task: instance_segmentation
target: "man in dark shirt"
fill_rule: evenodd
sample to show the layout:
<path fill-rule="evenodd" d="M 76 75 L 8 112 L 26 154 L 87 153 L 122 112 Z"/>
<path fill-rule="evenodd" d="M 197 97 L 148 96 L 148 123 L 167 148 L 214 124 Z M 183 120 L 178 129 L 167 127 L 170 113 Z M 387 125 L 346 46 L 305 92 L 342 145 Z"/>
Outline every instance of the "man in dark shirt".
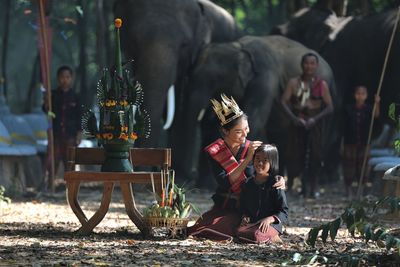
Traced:
<path fill-rule="evenodd" d="M 60 161 L 62 161 L 64 165 L 64 169 L 66 167 L 67 153 L 68 146 L 74 146 L 79 145 L 81 138 L 81 108 L 78 97 L 72 89 L 73 79 L 73 72 L 71 68 L 67 66 L 61 66 L 57 71 L 57 76 L 58 86 L 56 90 L 52 90 L 52 111 L 55 115 L 52 121 L 52 126 L 54 137 L 54 144 L 55 166 L 57 167 Z M 44 108 L 47 113 L 48 110 L 47 101 L 45 101 Z"/>

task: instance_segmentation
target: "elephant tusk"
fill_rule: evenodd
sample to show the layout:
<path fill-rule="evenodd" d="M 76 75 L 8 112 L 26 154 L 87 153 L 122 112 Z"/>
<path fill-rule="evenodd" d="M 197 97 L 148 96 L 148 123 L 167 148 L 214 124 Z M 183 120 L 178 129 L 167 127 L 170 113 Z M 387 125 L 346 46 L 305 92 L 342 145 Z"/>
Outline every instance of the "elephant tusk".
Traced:
<path fill-rule="evenodd" d="M 203 118 L 205 113 L 205 109 L 203 109 L 205 108 L 201 109 L 198 115 L 197 120 L 198 122 L 202 121 Z"/>
<path fill-rule="evenodd" d="M 166 130 L 170 128 L 173 122 L 175 110 L 175 89 L 174 85 L 170 85 L 172 86 L 168 89 L 167 98 L 167 117 L 166 122 L 163 127 L 164 130 Z"/>

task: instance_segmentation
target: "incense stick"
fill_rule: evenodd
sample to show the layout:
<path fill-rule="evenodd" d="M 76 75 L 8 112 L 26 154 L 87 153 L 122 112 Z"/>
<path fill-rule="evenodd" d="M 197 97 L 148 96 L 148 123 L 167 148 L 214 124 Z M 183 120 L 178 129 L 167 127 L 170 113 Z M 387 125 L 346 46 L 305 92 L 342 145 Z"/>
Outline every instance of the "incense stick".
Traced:
<path fill-rule="evenodd" d="M 154 200 L 157 201 L 157 199 L 155 189 L 154 178 L 153 173 L 150 174 L 151 178 L 152 188 Z"/>

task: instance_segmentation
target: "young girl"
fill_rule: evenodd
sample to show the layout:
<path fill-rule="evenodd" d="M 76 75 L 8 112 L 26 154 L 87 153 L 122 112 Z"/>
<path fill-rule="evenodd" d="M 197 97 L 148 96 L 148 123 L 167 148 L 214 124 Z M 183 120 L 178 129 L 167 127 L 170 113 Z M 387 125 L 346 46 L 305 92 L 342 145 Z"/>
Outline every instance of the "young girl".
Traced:
<path fill-rule="evenodd" d="M 368 92 L 366 86 L 357 86 L 354 91 L 354 104 L 346 106 L 344 120 L 344 140 L 343 163 L 343 168 L 344 180 L 347 192 L 348 198 L 351 199 L 353 195 L 352 184 L 354 182 L 358 182 L 361 175 L 361 171 L 363 162 L 364 154 L 366 152 L 369 127 L 371 120 L 373 106 L 366 103 L 368 96 Z M 374 99 L 377 105 L 374 116 L 374 118 L 378 118 L 380 111 L 380 98 L 377 94 Z M 367 180 L 365 174 L 362 183 L 364 184 Z"/>
<path fill-rule="evenodd" d="M 255 176 L 251 178 L 244 184 L 241 195 L 241 209 L 243 218 L 241 225 L 237 231 L 238 238 L 242 241 L 252 243 L 258 243 L 273 242 L 282 232 L 282 223 L 286 223 L 288 219 L 288 207 L 284 190 L 275 188 L 272 186 L 280 176 L 278 176 L 278 152 L 276 146 L 263 144 L 255 151 L 254 162 Z"/>

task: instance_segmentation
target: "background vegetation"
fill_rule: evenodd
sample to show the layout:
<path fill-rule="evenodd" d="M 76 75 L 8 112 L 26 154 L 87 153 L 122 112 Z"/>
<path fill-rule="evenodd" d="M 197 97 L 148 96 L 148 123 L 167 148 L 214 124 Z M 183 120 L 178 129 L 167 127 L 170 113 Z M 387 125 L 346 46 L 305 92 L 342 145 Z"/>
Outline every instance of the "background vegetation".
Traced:
<path fill-rule="evenodd" d="M 52 58 L 51 62 L 52 76 L 52 86 L 56 87 L 55 72 L 58 66 L 65 64 L 72 66 L 76 73 L 75 89 L 80 93 L 83 102 L 87 105 L 92 105 L 99 70 L 103 67 L 112 64 L 113 46 L 112 38 L 113 6 L 113 1 L 101 0 L 92 1 L 86 0 L 62 0 L 58 1 L 50 0 L 47 11 L 52 29 Z M 5 77 L 4 89 L 8 103 L 13 113 L 23 113 L 30 112 L 35 104 L 41 99 L 40 85 L 40 66 L 37 46 L 38 26 L 38 10 L 36 0 L 2 0 L 0 4 L 0 52 L 0 77 Z M 267 35 L 272 26 L 284 22 L 299 9 L 313 5 L 319 5 L 324 8 L 331 8 L 336 10 L 338 14 L 347 15 L 368 15 L 400 4 L 399 0 L 289 0 L 213 0 L 216 4 L 220 5 L 233 15 L 237 22 L 247 33 L 255 35 Z M 343 9 L 344 2 L 348 2 L 347 9 Z"/>

